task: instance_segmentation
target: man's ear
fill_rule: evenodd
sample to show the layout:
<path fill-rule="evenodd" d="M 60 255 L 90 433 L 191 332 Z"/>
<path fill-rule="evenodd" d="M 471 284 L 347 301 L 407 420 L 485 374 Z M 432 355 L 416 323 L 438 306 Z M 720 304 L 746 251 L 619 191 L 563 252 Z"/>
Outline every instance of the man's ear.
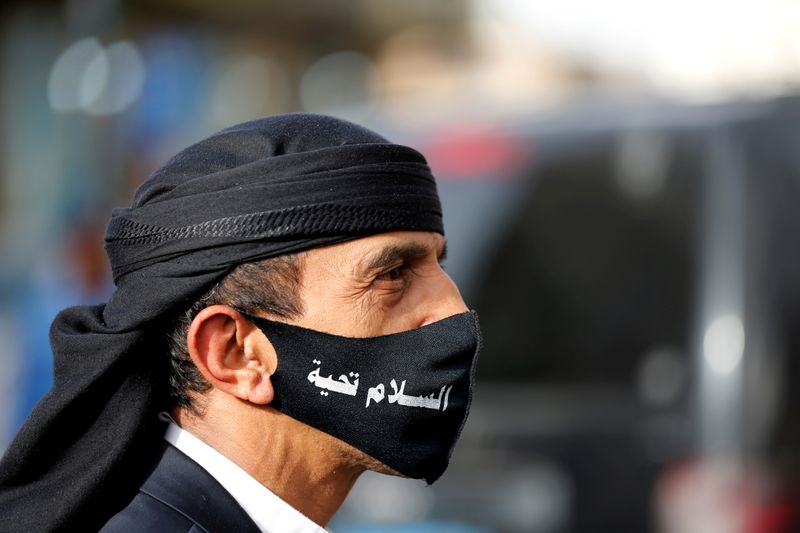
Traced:
<path fill-rule="evenodd" d="M 187 343 L 189 353 L 195 365 L 212 387 L 230 395 L 255 404 L 266 405 L 272 401 L 274 394 L 271 378 L 277 367 L 277 358 L 275 350 L 261 330 L 242 314 L 228 306 L 214 305 L 201 310 L 193 320 L 188 332 Z"/>

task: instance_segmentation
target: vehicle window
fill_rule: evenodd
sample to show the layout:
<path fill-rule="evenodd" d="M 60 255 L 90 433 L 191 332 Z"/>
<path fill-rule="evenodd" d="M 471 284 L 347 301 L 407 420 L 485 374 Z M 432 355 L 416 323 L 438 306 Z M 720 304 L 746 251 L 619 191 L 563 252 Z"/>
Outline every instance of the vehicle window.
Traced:
<path fill-rule="evenodd" d="M 701 183 L 699 157 L 690 140 L 672 139 L 661 188 L 646 196 L 629 193 L 619 175 L 619 140 L 598 143 L 578 153 L 541 164 L 529 172 L 526 196 L 502 239 L 499 251 L 480 285 L 475 307 L 481 312 L 486 344 L 478 375 L 482 380 L 548 382 L 624 382 L 631 379 L 640 356 L 661 346 L 688 352 L 694 278 L 698 195 Z"/>

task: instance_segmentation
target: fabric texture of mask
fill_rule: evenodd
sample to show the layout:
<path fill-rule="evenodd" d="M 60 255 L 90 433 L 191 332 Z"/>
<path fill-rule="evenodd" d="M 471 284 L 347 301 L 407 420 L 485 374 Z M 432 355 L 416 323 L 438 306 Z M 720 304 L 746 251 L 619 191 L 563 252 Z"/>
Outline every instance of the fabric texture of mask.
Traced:
<path fill-rule="evenodd" d="M 475 366 L 482 342 L 477 314 L 471 310 L 410 331 L 369 338 L 343 337 L 247 315 L 263 332 L 276 350 L 279 364 L 272 378 L 276 396 L 270 405 L 285 414 L 337 438 L 368 454 L 403 475 L 432 483 L 443 474 L 467 417 L 472 397 Z"/>

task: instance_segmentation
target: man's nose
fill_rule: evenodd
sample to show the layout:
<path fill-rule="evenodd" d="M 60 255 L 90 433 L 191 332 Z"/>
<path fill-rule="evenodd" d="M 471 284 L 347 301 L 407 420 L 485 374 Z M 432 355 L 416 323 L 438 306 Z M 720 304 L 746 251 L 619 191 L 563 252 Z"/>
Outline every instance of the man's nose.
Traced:
<path fill-rule="evenodd" d="M 427 308 L 427 312 L 421 325 L 423 326 L 443 319 L 448 317 L 468 311 L 467 307 L 461 296 L 459 289 L 454 282 L 446 272 L 442 271 L 430 288 L 430 302 Z"/>

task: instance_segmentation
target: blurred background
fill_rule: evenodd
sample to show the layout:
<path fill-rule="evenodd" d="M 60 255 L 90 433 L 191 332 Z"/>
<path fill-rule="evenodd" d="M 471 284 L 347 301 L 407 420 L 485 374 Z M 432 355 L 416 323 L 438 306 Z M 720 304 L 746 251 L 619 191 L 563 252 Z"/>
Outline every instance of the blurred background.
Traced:
<path fill-rule="evenodd" d="M 440 181 L 451 253 L 447 265 L 470 306 L 480 311 L 485 337 L 472 413 L 448 473 L 434 486 L 365 474 L 330 527 L 336 532 L 767 533 L 800 531 L 800 327 L 800 249 L 798 245 L 800 175 L 800 4 L 791 0 L 602 0 L 403 0 L 225 0 L 41 0 L 2 3 L 0 30 L 0 448 L 6 446 L 34 404 L 50 386 L 51 358 L 46 332 L 56 312 L 67 305 L 103 302 L 113 290 L 101 241 L 111 207 L 128 205 L 136 186 L 171 154 L 227 125 L 266 114 L 294 111 L 324 112 L 359 122 L 425 153 Z"/>

